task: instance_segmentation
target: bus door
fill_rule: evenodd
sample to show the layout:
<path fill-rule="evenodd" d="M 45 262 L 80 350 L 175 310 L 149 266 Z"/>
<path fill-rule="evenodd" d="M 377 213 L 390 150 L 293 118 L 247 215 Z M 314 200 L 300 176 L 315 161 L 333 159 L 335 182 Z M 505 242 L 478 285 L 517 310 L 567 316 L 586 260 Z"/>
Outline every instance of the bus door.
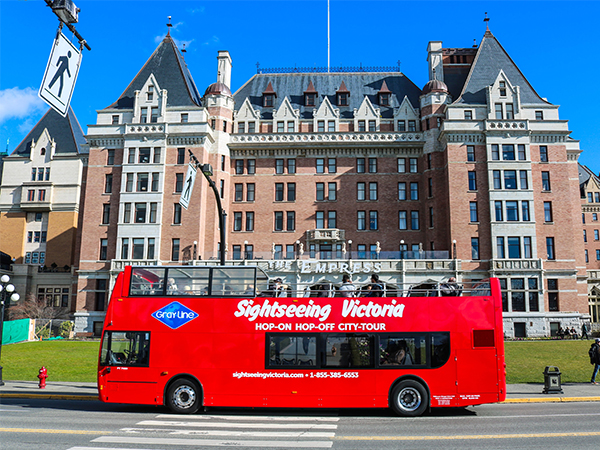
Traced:
<path fill-rule="evenodd" d="M 481 394 L 497 394 L 499 390 L 497 350 L 495 346 L 495 332 L 492 328 L 488 330 L 472 330 L 471 335 L 471 349 L 456 349 L 457 368 L 458 394 L 473 396 L 477 396 Z"/>
<path fill-rule="evenodd" d="M 100 359 L 100 367 L 98 380 L 100 395 L 105 398 L 118 394 L 119 402 L 128 403 L 152 403 L 157 399 L 148 397 L 153 392 L 159 378 L 155 371 L 149 367 L 150 359 L 150 332 L 138 331 L 105 331 L 103 336 Z"/>

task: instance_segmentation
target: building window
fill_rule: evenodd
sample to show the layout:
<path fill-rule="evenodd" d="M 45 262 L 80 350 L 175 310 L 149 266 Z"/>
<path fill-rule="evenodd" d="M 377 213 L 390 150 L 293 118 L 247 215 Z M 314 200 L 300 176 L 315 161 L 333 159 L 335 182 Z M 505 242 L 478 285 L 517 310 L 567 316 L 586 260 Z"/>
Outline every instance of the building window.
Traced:
<path fill-rule="evenodd" d="M 175 192 L 180 193 L 178 192 L 182 192 L 183 188 L 183 184 L 184 174 L 182 173 L 177 173 L 176 175 Z"/>
<path fill-rule="evenodd" d="M 517 184 L 516 171 L 514 170 L 505 170 L 504 173 L 504 188 L 507 189 L 517 189 Z"/>
<path fill-rule="evenodd" d="M 398 185 L 398 199 L 401 200 L 406 200 L 407 198 L 407 189 L 406 182 L 399 182 Z"/>
<path fill-rule="evenodd" d="M 598 248 L 596 251 L 596 260 L 599 261 L 600 261 L 600 251 Z"/>
<path fill-rule="evenodd" d="M 173 224 L 181 224 L 182 214 L 181 206 L 179 203 L 175 203 L 174 205 Z"/>
<path fill-rule="evenodd" d="M 328 121 L 328 132 L 334 132 L 336 131 L 335 126 L 335 121 Z"/>
<path fill-rule="evenodd" d="M 357 158 L 356 163 L 356 169 L 357 173 L 365 173 L 365 158 Z"/>
<path fill-rule="evenodd" d="M 522 209 L 521 207 L 522 213 L 522 221 L 530 221 L 529 205 L 529 201 L 522 201 L 521 203 Z"/>
<path fill-rule="evenodd" d="M 282 183 L 275 183 L 275 201 L 283 201 L 284 199 L 284 184 Z"/>
<path fill-rule="evenodd" d="M 369 214 L 369 229 L 372 231 L 378 230 L 378 211 L 370 211 Z"/>
<path fill-rule="evenodd" d="M 464 113 L 464 119 L 467 120 L 472 120 L 472 110 L 465 110 Z"/>
<path fill-rule="evenodd" d="M 177 151 L 177 164 L 180 165 L 185 164 L 185 148 L 178 148 Z"/>
<path fill-rule="evenodd" d="M 365 193 L 366 187 L 366 183 L 364 182 L 357 182 L 357 200 L 360 201 L 364 201 L 366 198 Z"/>
<path fill-rule="evenodd" d="M 143 164 L 149 163 L 150 161 L 150 148 L 140 148 L 139 150 L 138 159 L 138 163 Z"/>
<path fill-rule="evenodd" d="M 294 159 L 287 159 L 287 168 L 288 174 L 295 174 L 296 172 L 296 160 Z"/>
<path fill-rule="evenodd" d="M 239 160 L 235 160 L 235 173 L 236 175 L 240 175 L 244 174 L 244 160 L 238 159 Z"/>
<path fill-rule="evenodd" d="M 140 123 L 147 123 L 147 113 L 148 115 L 147 109 L 149 108 L 143 107 L 141 109 L 140 119 Z"/>
<path fill-rule="evenodd" d="M 254 231 L 254 212 L 246 212 L 246 231 Z"/>
<path fill-rule="evenodd" d="M 377 158 L 368 158 L 368 163 L 369 173 L 377 173 Z"/>
<path fill-rule="evenodd" d="M 148 173 L 139 173 L 137 174 L 137 178 L 136 191 L 139 192 L 146 192 L 148 189 Z"/>
<path fill-rule="evenodd" d="M 589 254 L 587 249 L 585 249 L 584 252 L 585 258 L 585 262 L 588 263 L 589 263 Z"/>
<path fill-rule="evenodd" d="M 317 131 L 320 132 L 324 132 L 325 130 L 325 121 L 321 120 L 320 119 L 317 123 Z"/>
<path fill-rule="evenodd" d="M 282 121 L 278 121 L 277 124 L 277 132 L 279 133 L 283 133 L 284 131 L 285 123 Z"/>
<path fill-rule="evenodd" d="M 526 160 L 526 152 L 525 145 L 521 144 L 519 144 L 517 145 L 518 151 L 518 159 L 522 161 Z"/>
<path fill-rule="evenodd" d="M 416 121 L 414 120 L 409 120 L 408 123 L 408 130 L 409 132 L 413 132 L 417 131 L 416 128 Z"/>
<path fill-rule="evenodd" d="M 264 100 L 263 106 L 266 107 L 273 107 L 274 103 L 274 94 L 264 94 L 263 100 Z"/>
<path fill-rule="evenodd" d="M 188 113 L 181 113 L 180 119 L 180 123 L 188 123 Z"/>
<path fill-rule="evenodd" d="M 526 258 L 532 258 L 532 241 L 531 237 L 523 237 L 523 257 Z"/>
<path fill-rule="evenodd" d="M 416 158 L 410 158 L 409 161 L 409 169 L 410 173 L 418 173 L 418 159 Z"/>
<path fill-rule="evenodd" d="M 535 111 L 535 120 L 539 121 L 544 120 L 543 117 L 543 112 L 542 110 L 539 110 Z"/>
<path fill-rule="evenodd" d="M 274 214 L 274 231 L 283 231 L 283 212 L 279 211 L 275 211 Z"/>
<path fill-rule="evenodd" d="M 583 238 L 584 242 L 587 242 L 587 231 L 585 230 L 583 230 Z M 29 242 L 31 242 L 30 240 Z"/>
<path fill-rule="evenodd" d="M 112 115 L 112 124 L 119 124 L 119 115 Z"/>
<path fill-rule="evenodd" d="M 505 160 L 515 160 L 515 156 L 514 145 L 508 144 L 503 144 L 502 147 L 502 159 Z"/>
<path fill-rule="evenodd" d="M 411 182 L 410 185 L 410 199 L 413 200 L 417 200 L 419 199 L 418 182 Z"/>
<path fill-rule="evenodd" d="M 498 119 L 502 120 L 503 119 L 503 115 L 502 104 L 500 103 L 496 103 L 495 106 L 495 118 Z"/>
<path fill-rule="evenodd" d="M 316 173 L 325 173 L 325 162 L 324 158 L 317 158 L 316 161 Z"/>
<path fill-rule="evenodd" d="M 509 221 L 519 221 L 518 202 L 516 201 L 506 201 L 506 220 Z"/>
<path fill-rule="evenodd" d="M 540 155 L 540 161 L 543 162 L 548 162 L 548 153 L 547 146 L 541 146 L 539 147 Z"/>
<path fill-rule="evenodd" d="M 550 173 L 548 172 L 542 172 L 542 190 L 545 191 L 549 191 L 551 190 L 550 179 Z"/>
<path fill-rule="evenodd" d="M 402 132 L 406 131 L 406 124 L 405 120 L 398 120 L 397 123 L 397 131 Z"/>
<path fill-rule="evenodd" d="M 369 200 L 372 201 L 376 201 L 378 198 L 378 184 L 375 182 L 370 182 L 369 185 Z"/>
<path fill-rule="evenodd" d="M 152 178 L 151 191 L 154 192 L 158 192 L 159 188 L 159 173 L 152 173 Z"/>
<path fill-rule="evenodd" d="M 520 189 L 524 190 L 528 189 L 528 178 L 527 171 L 525 170 L 521 170 L 520 172 L 519 170 L 520 180 Z"/>
<path fill-rule="evenodd" d="M 554 238 L 552 237 L 546 237 L 546 245 L 547 259 L 550 260 L 555 260 L 556 258 L 555 253 L 555 249 Z"/>
<path fill-rule="evenodd" d="M 253 202 L 255 199 L 255 184 L 253 183 L 247 183 L 246 186 L 246 201 L 251 202 Z"/>
<path fill-rule="evenodd" d="M 134 174 L 135 173 L 127 173 L 126 176 L 126 186 L 125 188 L 126 192 L 133 192 Z"/>
<path fill-rule="evenodd" d="M 100 249 L 99 260 L 103 261 L 108 259 L 108 239 L 101 239 L 100 245 Z"/>
<path fill-rule="evenodd" d="M 337 187 L 335 182 L 331 182 L 329 183 L 328 184 L 328 197 L 327 197 L 329 201 L 336 201 L 337 197 Z"/>
<path fill-rule="evenodd" d="M 129 238 L 122 238 L 121 258 L 122 259 L 128 259 L 129 255 Z"/>
<path fill-rule="evenodd" d="M 110 204 L 103 204 L 102 224 L 109 224 L 110 220 Z"/>
<path fill-rule="evenodd" d="M 135 203 L 135 223 L 145 223 L 146 221 L 146 210 L 147 208 L 146 203 Z"/>
<path fill-rule="evenodd" d="M 288 121 L 287 124 L 287 132 L 289 133 L 293 133 L 295 130 L 295 122 L 293 121 Z"/>
<path fill-rule="evenodd" d="M 366 127 L 365 122 L 364 120 L 359 120 L 358 123 L 358 131 L 360 132 L 364 132 L 366 131 Z"/>
<path fill-rule="evenodd" d="M 296 200 L 296 183 L 287 183 L 287 201 L 292 202 Z"/>
<path fill-rule="evenodd" d="M 324 186 L 326 185 L 323 183 L 316 183 L 316 201 L 324 201 L 325 199 Z"/>
<path fill-rule="evenodd" d="M 479 245 L 479 238 L 471 238 L 471 254 L 472 260 L 479 260 L 480 258 Z"/>
<path fill-rule="evenodd" d="M 418 230 L 420 229 L 419 220 L 419 211 L 411 211 L 411 229 L 414 230 Z"/>
<path fill-rule="evenodd" d="M 348 98 L 349 94 L 347 93 L 338 93 L 337 96 L 337 105 L 340 106 L 348 106 Z"/>
<path fill-rule="evenodd" d="M 364 211 L 357 211 L 357 230 L 362 231 L 366 230 L 366 212 Z"/>
<path fill-rule="evenodd" d="M 506 82 L 504 81 L 499 81 L 499 94 L 501 97 L 505 97 L 506 95 Z"/>
<path fill-rule="evenodd" d="M 247 161 L 247 174 L 255 174 L 256 164 L 256 160 L 254 159 L 250 159 L 248 160 Z"/>
<path fill-rule="evenodd" d="M 154 202 L 151 202 L 150 205 L 150 212 L 149 223 L 156 223 L 157 215 L 157 207 L 158 203 Z"/>
<path fill-rule="evenodd" d="M 509 237 L 507 238 L 508 248 L 508 258 L 515 259 L 520 259 L 521 257 L 520 238 L 518 237 Z"/>
<path fill-rule="evenodd" d="M 559 311 L 559 298 L 558 279 L 547 279 L 548 301 L 548 307 L 549 311 Z"/>
<path fill-rule="evenodd" d="M 112 185 L 113 175 L 111 174 L 106 174 L 105 177 L 105 181 L 104 192 L 107 193 L 112 193 Z"/>
<path fill-rule="evenodd" d="M 429 227 L 432 228 L 433 228 L 434 224 L 433 218 L 434 216 L 433 207 L 429 207 Z M 433 251 L 433 248 L 432 249 Z"/>
<path fill-rule="evenodd" d="M 238 134 L 242 134 L 245 133 L 245 122 L 238 122 Z"/>
<path fill-rule="evenodd" d="M 95 305 L 95 311 L 103 311 L 105 310 L 107 291 L 107 279 L 97 279 L 96 282 Z"/>
<path fill-rule="evenodd" d="M 476 176 L 476 172 L 474 171 L 469 171 L 468 174 L 468 188 L 470 191 L 474 191 L 477 190 Z"/>
<path fill-rule="evenodd" d="M 239 202 L 243 201 L 243 184 L 241 183 L 236 183 L 234 187 L 234 201 Z"/>
<path fill-rule="evenodd" d="M 467 145 L 467 161 L 471 162 L 475 161 L 475 147 L 471 145 Z"/>
<path fill-rule="evenodd" d="M 399 229 L 402 230 L 407 230 L 408 226 L 407 225 L 407 211 L 399 211 Z"/>
<path fill-rule="evenodd" d="M 477 202 L 470 202 L 470 222 L 472 222 L 473 223 L 478 222 L 478 215 Z"/>
<path fill-rule="evenodd" d="M 502 259 L 506 258 L 505 251 L 505 241 L 504 237 L 498 237 L 497 236 L 496 241 L 497 258 Z"/>
<path fill-rule="evenodd" d="M 406 171 L 406 159 L 404 158 L 398 158 L 397 161 L 398 173 L 405 173 Z"/>
<path fill-rule="evenodd" d="M 369 132 L 375 132 L 376 130 L 376 121 L 374 120 L 369 120 L 368 123 L 368 128 Z"/>
<path fill-rule="evenodd" d="M 336 158 L 328 158 L 328 173 L 332 174 L 337 172 L 337 162 Z"/>
<path fill-rule="evenodd" d="M 552 209 L 552 203 L 550 202 L 544 202 L 544 218 L 545 222 L 553 222 Z"/>
<path fill-rule="evenodd" d="M 325 228 L 324 217 L 324 212 L 322 211 L 316 211 L 315 216 L 315 224 L 317 229 L 321 229 Z"/>
<path fill-rule="evenodd" d="M 498 144 L 492 144 L 491 149 L 492 160 L 498 160 L 500 159 L 499 146 Z"/>
<path fill-rule="evenodd" d="M 172 249 L 171 260 L 174 261 L 179 261 L 180 245 L 180 240 L 179 238 L 175 238 L 173 239 L 172 240 Z"/>
<path fill-rule="evenodd" d="M 337 228 L 337 212 L 335 211 L 328 211 L 327 220 L 327 228 L 331 229 L 333 228 Z"/>
<path fill-rule="evenodd" d="M 132 241 L 132 259 L 143 259 L 144 257 L 144 239 L 142 238 L 133 238 Z"/>
<path fill-rule="evenodd" d="M 294 231 L 295 229 L 295 212 L 293 211 L 290 211 L 286 212 L 286 230 L 289 231 Z"/>
<path fill-rule="evenodd" d="M 242 212 L 234 212 L 234 220 L 233 231 L 241 231 L 242 229 Z"/>
<path fill-rule="evenodd" d="M 506 119 L 510 120 L 514 119 L 513 103 L 506 103 Z"/>
<path fill-rule="evenodd" d="M 124 203 L 124 207 L 123 222 L 126 223 L 130 223 L 131 217 L 131 203 Z"/>

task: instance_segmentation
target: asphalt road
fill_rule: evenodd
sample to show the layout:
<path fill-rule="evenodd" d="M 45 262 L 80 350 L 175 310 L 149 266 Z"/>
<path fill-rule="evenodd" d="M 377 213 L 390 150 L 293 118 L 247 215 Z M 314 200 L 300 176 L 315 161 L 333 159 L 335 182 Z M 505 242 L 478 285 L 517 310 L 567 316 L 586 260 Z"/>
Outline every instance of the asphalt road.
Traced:
<path fill-rule="evenodd" d="M 303 449 L 376 450 L 437 448 L 444 449 L 569 449 L 598 449 L 600 440 L 600 404 L 592 402 L 563 403 L 499 404 L 459 409 L 435 409 L 427 416 L 416 418 L 397 418 L 387 410 L 299 410 L 295 411 L 220 409 L 190 416 L 172 415 L 164 408 L 106 404 L 100 402 L 35 399 L 2 399 L 0 406 L 0 449 L 5 450 L 79 450 L 122 449 L 178 450 L 224 448 L 249 449 Z"/>

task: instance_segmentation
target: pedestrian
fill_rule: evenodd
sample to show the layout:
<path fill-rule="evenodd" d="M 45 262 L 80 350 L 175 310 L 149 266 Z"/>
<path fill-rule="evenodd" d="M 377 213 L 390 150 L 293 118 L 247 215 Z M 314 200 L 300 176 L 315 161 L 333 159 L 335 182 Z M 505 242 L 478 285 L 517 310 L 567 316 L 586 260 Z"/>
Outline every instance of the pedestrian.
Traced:
<path fill-rule="evenodd" d="M 440 285 L 441 291 L 442 296 L 460 296 L 462 288 L 458 284 L 455 277 L 450 277 L 447 282 Z"/>
<path fill-rule="evenodd" d="M 587 341 L 589 339 L 588 334 L 587 323 L 583 323 L 581 329 L 582 327 L 582 331 L 581 338 L 583 341 L 584 337 Z"/>
<path fill-rule="evenodd" d="M 590 363 L 594 365 L 594 368 L 591 379 L 591 383 L 596 385 L 597 383 L 595 380 L 599 370 L 600 366 L 600 338 L 596 338 L 594 343 L 591 346 L 589 350 Z"/>
<path fill-rule="evenodd" d="M 355 297 L 356 295 L 356 287 L 353 283 L 351 279 L 350 275 L 346 274 L 344 276 L 343 274 L 342 284 L 339 289 L 342 297 Z"/>

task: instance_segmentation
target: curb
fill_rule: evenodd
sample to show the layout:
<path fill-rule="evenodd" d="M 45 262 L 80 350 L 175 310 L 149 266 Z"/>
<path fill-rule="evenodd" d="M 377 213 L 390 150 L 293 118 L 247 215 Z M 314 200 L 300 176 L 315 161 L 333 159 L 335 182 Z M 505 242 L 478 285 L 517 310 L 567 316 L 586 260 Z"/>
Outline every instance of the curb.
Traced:
<path fill-rule="evenodd" d="M 559 397 L 537 398 L 525 398 L 511 399 L 507 399 L 499 403 L 541 403 L 572 402 L 596 402 L 600 401 L 600 396 L 595 396 L 591 397 Z"/>

